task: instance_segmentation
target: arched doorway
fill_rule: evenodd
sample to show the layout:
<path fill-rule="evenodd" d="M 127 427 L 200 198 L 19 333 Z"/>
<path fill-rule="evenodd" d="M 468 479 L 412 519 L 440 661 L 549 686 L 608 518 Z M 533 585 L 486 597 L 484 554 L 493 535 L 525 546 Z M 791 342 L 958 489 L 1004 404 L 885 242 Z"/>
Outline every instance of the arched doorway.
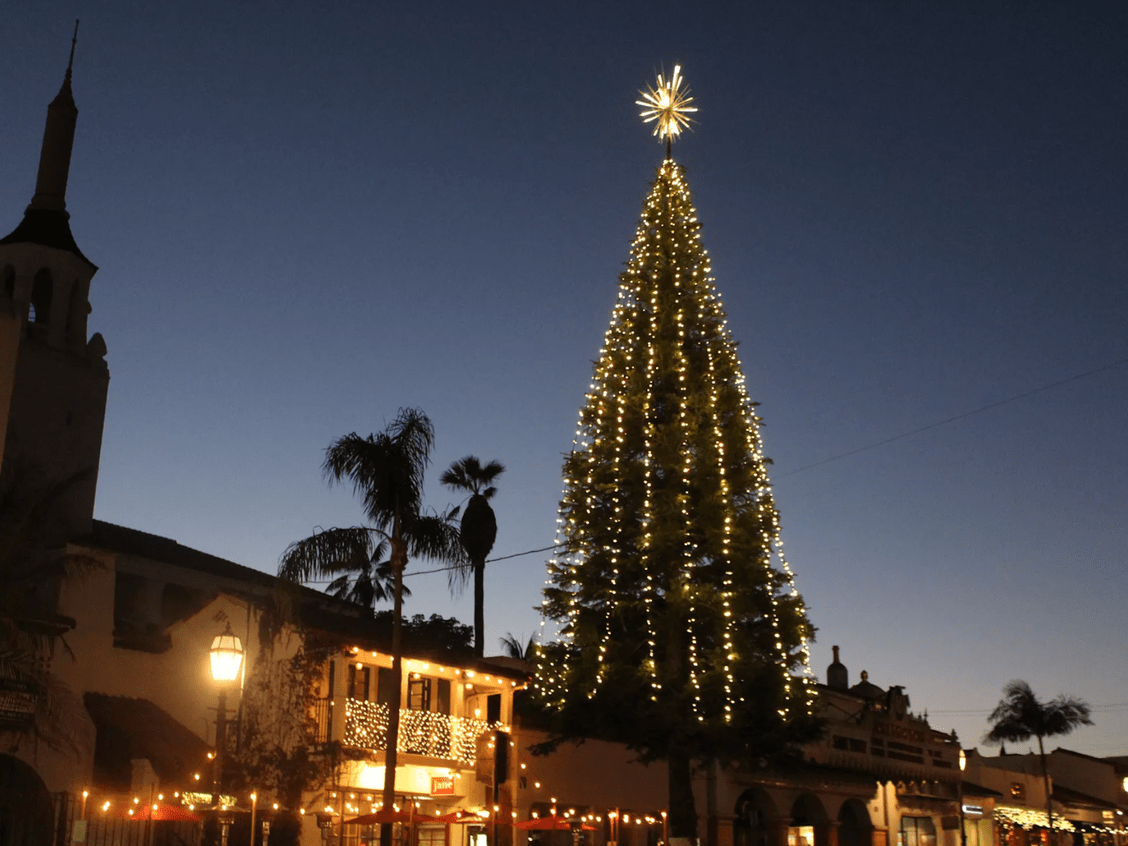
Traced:
<path fill-rule="evenodd" d="M 838 840 L 839 846 L 872 846 L 873 838 L 873 826 L 867 810 L 865 804 L 856 799 L 850 799 L 843 803 L 838 815 Z"/>
<path fill-rule="evenodd" d="M 831 846 L 828 835 L 828 816 L 822 803 L 814 794 L 804 793 L 798 797 L 792 805 L 790 825 L 788 829 L 788 846 Z"/>
<path fill-rule="evenodd" d="M 0 846 L 36 846 L 53 841 L 54 808 L 51 796 L 41 778 L 29 765 L 9 755 L 0 754 Z"/>
<path fill-rule="evenodd" d="M 750 789 L 743 792 L 738 798 L 734 806 L 733 835 L 733 846 L 783 846 L 776 843 L 773 835 L 771 822 L 778 819 L 778 812 L 769 795 L 763 789 Z"/>

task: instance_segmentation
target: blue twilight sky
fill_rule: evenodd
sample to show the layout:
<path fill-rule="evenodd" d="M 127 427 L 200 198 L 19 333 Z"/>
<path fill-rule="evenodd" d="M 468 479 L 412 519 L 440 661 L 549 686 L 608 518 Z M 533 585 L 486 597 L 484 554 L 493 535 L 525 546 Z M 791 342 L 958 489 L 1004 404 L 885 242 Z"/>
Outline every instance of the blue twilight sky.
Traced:
<path fill-rule="evenodd" d="M 753 397 L 759 399 L 788 555 L 818 631 L 812 665 L 821 679 L 838 643 L 852 679 L 907 686 L 915 710 L 974 745 L 1006 681 L 1024 677 L 1041 694 L 1075 693 L 1095 705 L 1097 725 L 1062 742 L 1088 754 L 1128 754 L 1128 660 L 1124 570 L 1128 549 L 1128 5 L 1120 2 L 704 2 L 700 3 L 330 2 L 10 0 L 2 6 L 0 214 L 12 230 L 31 196 L 46 106 L 62 82 L 74 18 L 82 18 L 73 84 L 80 112 L 68 198 L 76 242 L 101 269 L 92 284 L 90 330 L 104 333 L 112 375 L 96 515 L 270 572 L 287 544 L 322 526 L 356 524 L 361 511 L 346 490 L 328 490 L 319 471 L 324 449 L 335 436 L 380 430 L 403 405 L 423 408 L 439 434 L 427 498 L 438 508 L 456 500 L 436 484 L 440 469 L 468 452 L 507 464 L 496 501 L 499 557 L 552 545 L 562 463 L 617 291 L 617 279 L 662 149 L 636 117 L 637 90 L 678 61 L 701 108 L 697 129 L 674 148 L 687 173 Z M 537 631 L 544 553 L 498 561 L 487 568 L 487 644 Z M 407 612 L 472 617 L 470 596 L 452 601 L 442 574 L 412 577 Z"/>

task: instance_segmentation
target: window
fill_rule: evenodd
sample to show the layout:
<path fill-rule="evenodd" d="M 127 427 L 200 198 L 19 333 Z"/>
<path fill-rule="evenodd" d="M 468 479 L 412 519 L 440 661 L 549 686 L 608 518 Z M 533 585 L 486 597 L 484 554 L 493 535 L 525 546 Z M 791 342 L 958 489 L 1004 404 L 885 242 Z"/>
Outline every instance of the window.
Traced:
<path fill-rule="evenodd" d="M 347 696 L 354 699 L 366 701 L 369 699 L 370 683 L 370 667 L 358 667 L 354 664 L 350 663 L 348 669 L 348 683 Z"/>
<path fill-rule="evenodd" d="M 898 838 L 898 846 L 936 846 L 936 834 L 933 820 L 929 817 L 918 817 L 902 816 Z"/>
<path fill-rule="evenodd" d="M 409 681 L 408 690 L 408 710 L 431 711 L 431 695 L 432 679 L 413 675 Z"/>

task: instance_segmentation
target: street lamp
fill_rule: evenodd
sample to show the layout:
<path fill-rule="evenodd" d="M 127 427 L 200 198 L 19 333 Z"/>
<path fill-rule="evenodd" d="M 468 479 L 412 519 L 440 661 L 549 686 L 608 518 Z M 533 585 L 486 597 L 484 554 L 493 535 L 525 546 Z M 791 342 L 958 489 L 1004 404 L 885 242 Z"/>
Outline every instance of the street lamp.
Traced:
<path fill-rule="evenodd" d="M 221 785 L 223 758 L 226 742 L 226 703 L 227 687 L 238 678 L 242 663 L 244 652 L 241 640 L 232 632 L 229 621 L 223 633 L 214 638 L 209 652 L 212 676 L 218 686 L 218 696 L 216 726 L 216 751 L 214 765 L 213 805 L 218 805 L 221 792 Z"/>
<path fill-rule="evenodd" d="M 965 752 L 961 746 L 959 753 L 959 767 L 960 771 L 959 782 L 959 798 L 960 822 L 961 846 L 967 846 L 966 828 L 965 821 L 963 786 L 963 774 L 966 768 L 967 758 Z"/>

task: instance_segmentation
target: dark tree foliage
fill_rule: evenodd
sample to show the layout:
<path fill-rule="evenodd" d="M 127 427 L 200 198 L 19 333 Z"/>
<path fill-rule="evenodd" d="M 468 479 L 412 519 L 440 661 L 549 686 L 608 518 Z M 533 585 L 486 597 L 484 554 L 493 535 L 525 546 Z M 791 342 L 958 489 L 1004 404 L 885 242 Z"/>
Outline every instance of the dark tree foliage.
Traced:
<path fill-rule="evenodd" d="M 85 742 L 83 703 L 51 672 L 52 658 L 58 650 L 70 654 L 64 633 L 74 622 L 58 615 L 59 590 L 64 579 L 77 579 L 102 565 L 92 557 L 66 552 L 62 512 L 71 489 L 88 481 L 94 471 L 85 471 L 58 482 L 50 482 L 37 467 L 9 459 L 0 473 L 0 677 L 7 688 L 8 708 L 14 725 L 24 718 L 20 729 L 52 748 L 70 750 Z"/>

